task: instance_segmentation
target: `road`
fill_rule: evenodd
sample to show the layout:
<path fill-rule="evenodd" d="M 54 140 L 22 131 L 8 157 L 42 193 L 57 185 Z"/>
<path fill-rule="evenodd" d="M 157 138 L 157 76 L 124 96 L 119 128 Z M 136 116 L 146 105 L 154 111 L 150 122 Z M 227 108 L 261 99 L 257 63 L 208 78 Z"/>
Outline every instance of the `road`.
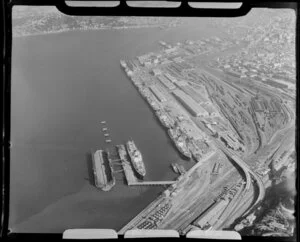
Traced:
<path fill-rule="evenodd" d="M 235 151 L 229 151 L 231 150 L 225 148 L 220 142 L 215 140 L 215 145 L 219 148 L 229 157 L 242 169 L 245 174 L 246 178 L 245 192 L 249 192 L 251 184 L 258 186 L 258 195 L 255 201 L 248 210 L 249 211 L 262 201 L 265 195 L 265 188 L 263 182 L 253 170 L 240 158 L 233 152 Z"/>

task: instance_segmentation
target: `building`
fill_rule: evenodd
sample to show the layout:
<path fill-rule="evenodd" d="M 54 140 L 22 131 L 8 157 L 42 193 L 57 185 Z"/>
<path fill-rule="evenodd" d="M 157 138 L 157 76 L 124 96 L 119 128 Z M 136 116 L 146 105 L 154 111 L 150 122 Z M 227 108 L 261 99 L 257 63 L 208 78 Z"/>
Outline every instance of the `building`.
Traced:
<path fill-rule="evenodd" d="M 231 70 L 232 71 L 225 71 L 225 73 L 234 77 L 235 77 L 239 78 L 241 75 L 241 74 L 235 71 Z"/>
<path fill-rule="evenodd" d="M 252 99 L 252 105 L 255 112 L 259 112 L 264 110 L 261 108 L 261 103 L 253 98 Z"/>
<path fill-rule="evenodd" d="M 154 76 L 161 75 L 162 73 L 160 69 L 155 68 L 155 69 L 152 70 L 152 72 Z"/>
<path fill-rule="evenodd" d="M 170 90 L 172 90 L 176 88 L 175 85 L 163 76 L 159 75 L 161 76 L 157 76 L 157 77 L 162 84 Z"/>
<path fill-rule="evenodd" d="M 177 81 L 177 79 L 169 74 L 170 73 L 165 73 L 164 76 L 165 74 L 165 78 L 166 76 L 168 80 L 169 79 L 172 83 L 176 83 Z"/>
<path fill-rule="evenodd" d="M 208 114 L 208 112 L 195 102 L 190 96 L 186 95 L 183 91 L 179 90 L 175 90 L 174 92 L 173 90 L 173 94 L 188 111 L 194 116 L 207 116 Z"/>
<path fill-rule="evenodd" d="M 176 86 L 180 88 L 187 85 L 188 84 L 184 81 L 179 81 L 175 83 Z"/>
<path fill-rule="evenodd" d="M 181 62 L 184 61 L 181 56 L 174 58 L 173 61 L 177 62 Z"/>
<path fill-rule="evenodd" d="M 165 53 L 169 54 L 176 51 L 177 49 L 177 47 L 170 47 L 172 48 L 165 49 Z"/>
<path fill-rule="evenodd" d="M 199 92 L 195 90 L 195 89 L 188 85 L 183 86 L 183 85 L 179 87 L 183 90 L 183 91 L 197 102 L 200 103 L 208 103 L 209 101 L 205 98 L 203 94 L 204 94 L 203 90 L 199 90 L 198 88 L 198 90 L 203 92 L 201 93 Z"/>
<path fill-rule="evenodd" d="M 140 64 L 142 64 L 143 65 L 145 61 L 147 61 L 149 57 L 149 54 L 145 54 L 147 55 L 143 55 L 136 58 L 139 60 Z"/>
<path fill-rule="evenodd" d="M 209 104 L 202 104 L 202 107 L 208 112 L 210 116 L 214 116 L 218 115 L 218 113 L 214 107 L 215 106 L 213 106 Z"/>
<path fill-rule="evenodd" d="M 168 59 L 164 59 L 161 63 L 161 65 L 164 65 L 172 63 L 173 62 Z"/>
<path fill-rule="evenodd" d="M 152 65 L 151 61 L 146 61 L 143 63 L 145 67 L 150 67 Z"/>
<path fill-rule="evenodd" d="M 153 85 L 149 87 L 152 92 L 155 96 L 160 102 L 165 102 L 166 100 L 165 96 L 164 95 L 156 86 Z"/>
<path fill-rule="evenodd" d="M 223 133 L 219 135 L 221 136 L 220 139 L 233 149 L 236 150 L 238 150 L 240 147 L 243 151 L 243 149 L 242 145 L 241 147 L 237 139 L 227 132 L 223 132 Z"/>

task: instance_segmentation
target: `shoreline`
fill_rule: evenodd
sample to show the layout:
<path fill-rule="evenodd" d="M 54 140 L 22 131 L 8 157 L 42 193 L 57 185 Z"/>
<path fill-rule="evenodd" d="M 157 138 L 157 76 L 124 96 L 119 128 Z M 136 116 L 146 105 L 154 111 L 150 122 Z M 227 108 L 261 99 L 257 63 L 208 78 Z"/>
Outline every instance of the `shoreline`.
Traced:
<path fill-rule="evenodd" d="M 19 38 L 33 36 L 37 36 L 55 34 L 69 32 L 80 31 L 99 30 L 120 30 L 133 29 L 152 28 L 162 28 L 162 30 L 164 29 L 175 28 L 179 26 L 166 27 L 162 27 L 162 26 L 158 25 L 149 26 L 141 25 L 143 26 L 138 26 L 120 27 L 108 27 L 90 28 L 84 28 L 72 29 L 56 30 L 44 32 L 35 33 L 21 34 L 15 34 L 13 31 L 12 37 L 15 38 Z"/>

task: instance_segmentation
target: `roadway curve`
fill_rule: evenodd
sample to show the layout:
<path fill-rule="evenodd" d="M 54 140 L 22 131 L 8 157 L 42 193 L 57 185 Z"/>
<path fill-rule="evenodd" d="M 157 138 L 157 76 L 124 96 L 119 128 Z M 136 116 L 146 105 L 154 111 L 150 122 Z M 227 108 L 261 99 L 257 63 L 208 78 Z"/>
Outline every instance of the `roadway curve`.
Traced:
<path fill-rule="evenodd" d="M 259 202 L 261 202 L 265 195 L 265 189 L 264 185 L 262 181 L 258 176 L 244 161 L 231 151 L 228 151 L 230 150 L 224 148 L 218 141 L 216 141 L 216 145 L 240 167 L 243 171 L 245 175 L 246 179 L 245 192 L 249 191 L 252 181 L 258 186 L 258 196 L 256 199 L 256 200 L 248 210 L 248 211 L 255 207 Z M 251 178 L 252 176 L 252 180 Z"/>

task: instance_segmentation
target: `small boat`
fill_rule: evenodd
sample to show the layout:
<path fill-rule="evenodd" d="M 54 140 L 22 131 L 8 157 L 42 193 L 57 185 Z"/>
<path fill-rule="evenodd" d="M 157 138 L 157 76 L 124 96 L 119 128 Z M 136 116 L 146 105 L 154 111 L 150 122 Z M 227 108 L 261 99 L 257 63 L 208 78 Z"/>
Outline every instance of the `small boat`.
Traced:
<path fill-rule="evenodd" d="M 110 135 L 107 133 L 105 133 L 104 136 L 107 137 Z"/>
<path fill-rule="evenodd" d="M 102 131 L 107 131 L 107 128 L 102 128 Z"/>
<path fill-rule="evenodd" d="M 106 124 L 106 121 L 101 121 L 101 124 Z"/>
<path fill-rule="evenodd" d="M 106 143 L 110 143 L 112 141 L 109 139 L 104 141 L 108 142 Z"/>
<path fill-rule="evenodd" d="M 175 173 L 179 173 L 179 171 L 176 163 L 172 163 L 171 166 L 173 170 Z"/>
<path fill-rule="evenodd" d="M 186 171 L 183 165 L 178 165 L 177 167 L 180 174 L 184 174 Z"/>

